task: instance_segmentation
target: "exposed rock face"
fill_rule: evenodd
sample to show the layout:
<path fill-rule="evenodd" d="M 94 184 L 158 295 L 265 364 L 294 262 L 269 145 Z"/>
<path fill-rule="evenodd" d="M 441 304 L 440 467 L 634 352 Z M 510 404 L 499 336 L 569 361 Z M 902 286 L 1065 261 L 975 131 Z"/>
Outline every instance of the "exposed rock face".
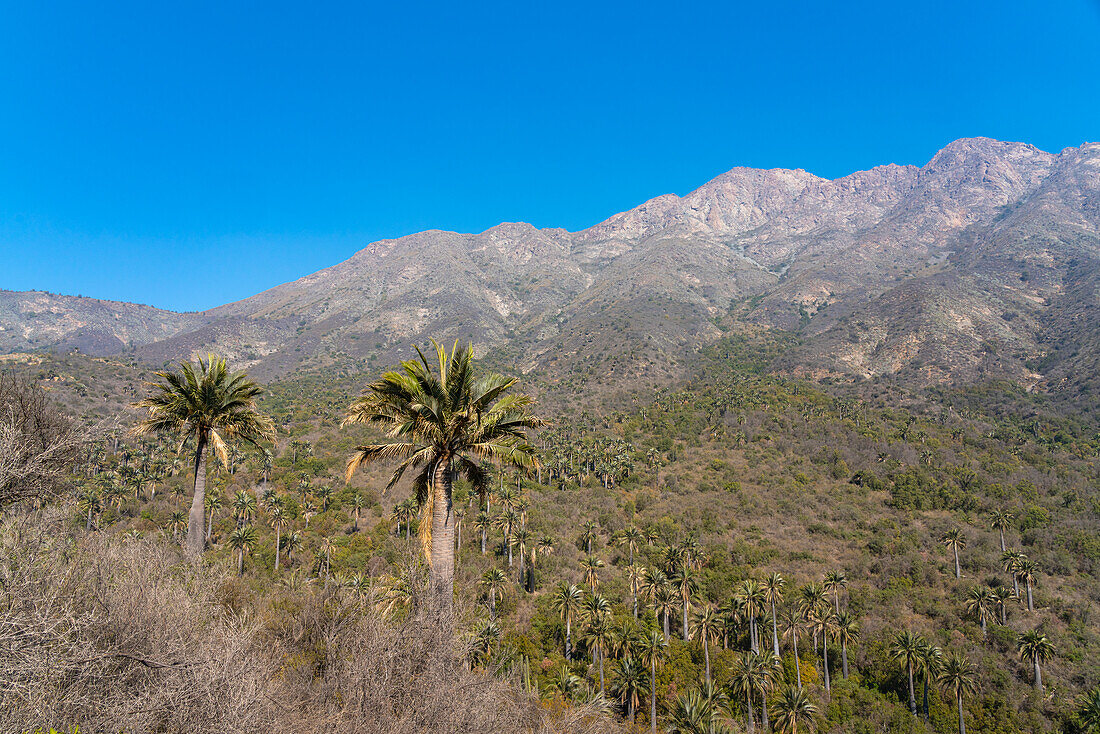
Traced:
<path fill-rule="evenodd" d="M 952 142 L 923 167 L 886 165 L 831 181 L 800 171 L 735 168 L 683 197 L 663 195 L 578 233 L 506 223 L 476 235 L 431 231 L 374 243 L 339 265 L 203 314 L 179 315 L 138 306 L 55 297 L 39 309 L 42 294 L 0 294 L 0 349 L 74 346 L 108 353 L 135 346 L 140 356 L 158 362 L 212 347 L 271 375 L 304 365 L 354 363 L 371 356 L 384 362 L 429 337 L 471 340 L 481 347 L 496 347 L 525 369 L 546 368 L 559 374 L 657 377 L 675 370 L 676 359 L 718 336 L 731 319 L 801 331 L 805 338 L 790 367 L 857 377 L 907 372 L 929 382 L 997 375 L 1035 383 L 1041 364 L 1064 385 L 1075 380 L 1067 355 L 1070 343 L 1100 363 L 1100 347 L 1092 332 L 1100 305 L 1091 290 L 1100 270 L 1100 144 L 1088 144 L 1052 155 L 1028 145 L 977 138 Z"/>

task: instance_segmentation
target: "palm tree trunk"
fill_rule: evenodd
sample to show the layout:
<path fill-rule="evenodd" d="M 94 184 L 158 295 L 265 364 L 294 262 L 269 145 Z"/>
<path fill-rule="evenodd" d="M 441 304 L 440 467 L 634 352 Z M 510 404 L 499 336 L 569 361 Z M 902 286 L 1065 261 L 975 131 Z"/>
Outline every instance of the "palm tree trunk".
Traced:
<path fill-rule="evenodd" d="M 485 528 L 481 528 L 481 554 L 485 555 L 487 550 L 486 545 L 487 541 L 486 532 Z"/>
<path fill-rule="evenodd" d="M 1012 574 L 1013 589 L 1015 597 L 1018 601 L 1019 597 L 1018 578 L 1017 574 L 1013 572 Z"/>
<path fill-rule="evenodd" d="M 957 698 L 958 716 L 959 734 L 965 734 L 965 726 L 963 712 L 962 698 L 961 694 L 957 693 L 956 698 Z"/>
<path fill-rule="evenodd" d="M 90 502 L 87 515 L 86 527 L 86 531 L 90 531 L 92 524 L 92 506 Z"/>
<path fill-rule="evenodd" d="M 669 618 L 667 608 L 663 613 L 663 629 L 665 644 L 666 648 L 668 646 L 669 642 L 670 631 L 669 626 Z"/>
<path fill-rule="evenodd" d="M 441 619 L 445 639 L 449 638 L 452 627 L 453 592 L 454 582 L 454 517 L 451 504 L 451 461 L 448 455 L 440 459 L 436 466 L 433 487 L 432 537 L 430 559 L 431 563 L 430 576 L 433 596 Z"/>
<path fill-rule="evenodd" d="M 915 717 L 917 712 L 913 678 L 913 669 L 911 661 L 908 665 L 909 702 L 910 710 Z"/>
<path fill-rule="evenodd" d="M 238 574 L 243 576 L 243 548 L 238 551 Z"/>
<path fill-rule="evenodd" d="M 656 657 L 654 657 L 651 662 L 650 718 L 650 724 L 651 734 L 656 734 L 657 730 L 656 717 Z"/>
<path fill-rule="evenodd" d="M 275 563 L 275 571 L 277 574 L 279 570 L 280 552 L 280 531 L 281 529 L 277 524 L 276 529 L 276 545 L 275 552 L 276 550 Z"/>
<path fill-rule="evenodd" d="M 773 651 L 776 658 L 780 658 L 780 652 L 777 628 L 776 613 L 774 601 L 772 601 L 771 606 L 773 633 Z"/>
<path fill-rule="evenodd" d="M 490 587 L 490 619 L 491 621 L 495 620 L 495 590 Z"/>
<path fill-rule="evenodd" d="M 928 699 L 929 695 L 930 677 L 926 669 L 924 676 L 923 697 L 923 716 L 926 724 L 926 726 L 929 720 L 929 701 Z"/>
<path fill-rule="evenodd" d="M 212 535 L 212 525 L 214 517 L 215 516 L 212 510 L 207 519 L 207 529 L 205 538 L 207 543 L 209 543 L 211 539 Z"/>
<path fill-rule="evenodd" d="M 754 733 L 755 729 L 754 715 L 751 694 L 747 689 L 746 691 L 746 697 L 747 703 L 746 707 L 747 717 L 747 730 Z"/>
<path fill-rule="evenodd" d="M 800 665 L 798 649 L 797 632 L 797 627 L 792 627 L 792 650 L 794 655 L 796 671 L 797 685 L 799 691 L 802 691 L 802 685 L 800 671 Z"/>
<path fill-rule="evenodd" d="M 600 685 L 600 693 L 602 697 L 605 693 L 604 662 L 602 651 L 598 646 L 596 649 L 599 665 Z"/>
<path fill-rule="evenodd" d="M 686 642 L 688 639 L 688 604 L 685 602 L 683 605 L 683 640 Z"/>
<path fill-rule="evenodd" d="M 204 536 L 203 532 L 204 522 L 206 471 L 206 458 L 207 436 L 199 435 L 194 464 L 195 469 L 194 490 L 193 499 L 188 518 L 188 527 L 186 543 L 186 553 L 192 560 L 196 560 L 202 554 L 204 547 Z"/>
<path fill-rule="evenodd" d="M 766 694 L 762 694 L 761 707 L 761 717 L 762 729 L 765 733 L 769 731 L 769 721 L 767 705 Z"/>
<path fill-rule="evenodd" d="M 1038 656 L 1034 654 L 1033 659 L 1033 683 L 1035 690 L 1042 691 L 1043 689 L 1040 666 Z"/>
<path fill-rule="evenodd" d="M 847 680 L 848 674 L 848 661 L 846 647 L 846 640 L 842 640 L 842 667 L 843 679 Z"/>
<path fill-rule="evenodd" d="M 1029 613 L 1034 611 L 1032 589 L 1031 582 L 1030 578 L 1025 578 L 1028 609 Z"/>
<path fill-rule="evenodd" d="M 565 656 L 566 660 L 571 660 L 571 616 L 567 614 L 566 617 L 566 627 L 565 650 Z"/>
<path fill-rule="evenodd" d="M 959 562 L 958 549 L 957 545 L 953 546 L 955 569 L 955 573 L 956 579 L 961 578 L 961 571 Z"/>
<path fill-rule="evenodd" d="M 1000 536 L 1000 544 L 1002 553 L 1006 553 L 1006 547 L 1004 535 L 1004 528 L 999 528 Z"/>
<path fill-rule="evenodd" d="M 705 660 L 706 681 L 709 686 L 711 680 L 711 671 L 709 655 L 709 648 L 706 633 L 703 634 L 703 644 Z"/>
<path fill-rule="evenodd" d="M 828 661 L 827 639 L 827 635 L 823 635 L 822 638 L 823 660 L 823 667 L 825 686 L 827 692 L 831 692 L 831 685 Z"/>

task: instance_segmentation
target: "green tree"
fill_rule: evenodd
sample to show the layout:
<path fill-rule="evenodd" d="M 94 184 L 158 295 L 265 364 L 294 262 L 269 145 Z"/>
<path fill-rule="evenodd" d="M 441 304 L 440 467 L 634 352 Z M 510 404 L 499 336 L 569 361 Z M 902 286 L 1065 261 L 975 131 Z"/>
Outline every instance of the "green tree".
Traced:
<path fill-rule="evenodd" d="M 583 570 L 583 583 L 587 584 L 590 590 L 594 592 L 599 586 L 599 571 L 605 567 L 604 560 L 591 556 L 581 560 L 581 566 Z"/>
<path fill-rule="evenodd" d="M 929 721 L 929 690 L 932 681 L 936 680 L 942 668 L 943 660 L 943 654 L 940 648 L 923 639 L 918 637 L 918 651 L 916 659 L 916 669 L 922 674 L 923 682 L 923 702 L 922 709 L 925 722 Z"/>
<path fill-rule="evenodd" d="M 1007 552 L 1005 540 L 1005 530 L 1011 526 L 1011 522 L 1014 518 L 1013 514 L 1006 510 L 995 510 L 991 513 L 990 520 L 990 524 L 991 528 L 999 531 L 1000 546 L 1002 554 Z"/>
<path fill-rule="evenodd" d="M 783 576 L 779 573 L 771 573 L 763 583 L 766 601 L 769 605 L 773 631 L 773 654 L 778 658 L 780 654 L 778 629 L 777 620 L 777 605 L 781 603 L 783 598 L 783 592 L 786 582 Z"/>
<path fill-rule="evenodd" d="M 1095 734 L 1100 732 L 1100 685 L 1082 695 L 1075 714 L 1080 730 L 1086 734 Z"/>
<path fill-rule="evenodd" d="M 244 560 L 244 555 L 251 552 L 255 545 L 258 539 L 255 529 L 252 525 L 245 525 L 234 530 L 229 537 L 229 545 L 238 552 L 238 574 L 243 576 Z"/>
<path fill-rule="evenodd" d="M 953 528 L 946 533 L 941 538 L 941 543 L 953 553 L 955 577 L 957 579 L 961 578 L 961 571 L 959 559 L 959 550 L 967 544 L 961 530 L 957 528 Z"/>
<path fill-rule="evenodd" d="M 280 561 L 280 557 L 281 535 L 282 529 L 286 527 L 289 521 L 285 511 L 282 506 L 277 504 L 271 508 L 270 518 L 269 522 L 276 533 L 275 558 L 275 572 L 278 573 Z"/>
<path fill-rule="evenodd" d="M 837 641 L 841 643 L 842 661 L 842 670 L 843 678 L 847 679 L 849 674 L 848 659 L 848 645 L 858 640 L 860 636 L 860 629 L 858 621 L 847 610 L 835 615 L 835 634 Z"/>
<path fill-rule="evenodd" d="M 615 680 L 612 688 L 612 692 L 626 709 L 626 717 L 633 725 L 635 721 L 635 713 L 640 700 L 641 692 L 645 677 L 645 673 L 632 657 L 628 656 L 619 660 L 616 666 L 614 674 Z"/>
<path fill-rule="evenodd" d="M 840 591 L 848 586 L 848 580 L 845 574 L 841 571 L 830 571 L 825 574 L 823 584 L 823 588 L 826 593 L 832 593 L 834 597 L 834 610 L 836 614 L 840 614 L 839 595 Z"/>
<path fill-rule="evenodd" d="M 815 729 L 815 719 L 818 709 L 802 689 L 792 686 L 781 691 L 772 703 L 772 715 L 776 731 L 782 734 L 798 734 L 800 724 L 811 734 Z"/>
<path fill-rule="evenodd" d="M 260 448 L 260 442 L 274 440 L 274 426 L 270 419 L 256 410 L 255 401 L 263 390 L 243 372 L 231 372 L 225 359 L 210 355 L 199 359 L 196 366 L 188 362 L 181 363 L 179 372 L 156 372 L 161 381 L 149 385 L 153 393 L 134 405 L 147 411 L 147 416 L 132 430 L 135 435 L 154 434 L 172 436 L 191 442 L 194 447 L 194 480 L 192 505 L 189 513 L 186 549 L 191 558 L 198 558 L 204 547 L 204 512 L 207 450 L 212 447 L 215 454 L 228 471 L 230 462 L 229 449 L 232 442 L 242 441 Z"/>
<path fill-rule="evenodd" d="M 1040 692 L 1043 688 L 1040 663 L 1046 661 L 1053 655 L 1054 649 L 1053 645 L 1047 636 L 1036 629 L 1017 635 L 1016 648 L 1021 659 L 1032 663 L 1033 671 L 1033 687 Z"/>
<path fill-rule="evenodd" d="M 482 494 L 487 488 L 489 478 L 479 460 L 491 460 L 529 470 L 538 465 L 536 449 L 528 442 L 526 432 L 543 424 L 532 413 L 533 399 L 523 394 L 508 394 L 517 380 L 490 373 L 477 375 L 471 362 L 471 348 L 455 346 L 449 355 L 443 347 L 433 342 L 438 363 L 436 369 L 418 348 L 419 360 L 402 361 L 401 370 L 388 372 L 368 387 L 366 393 L 351 404 L 343 424 L 373 424 L 387 431 L 390 442 L 358 446 L 348 462 L 345 475 L 348 480 L 360 466 L 377 461 L 400 461 L 386 486 L 391 489 L 409 469 L 417 470 L 412 484 L 419 503 L 425 506 L 432 523 L 422 523 L 421 536 L 429 562 L 432 593 L 448 630 L 451 626 L 454 578 L 454 515 L 452 509 L 452 477 L 460 473 Z"/>
<path fill-rule="evenodd" d="M 1034 612 L 1034 606 L 1032 589 L 1040 569 L 1038 562 L 1032 559 L 1025 558 L 1018 563 L 1017 573 L 1019 577 L 1025 584 L 1028 612 Z"/>
<path fill-rule="evenodd" d="M 954 694 L 957 705 L 959 734 L 965 734 L 965 728 L 963 704 L 964 697 L 973 693 L 975 689 L 974 674 L 974 667 L 965 657 L 957 653 L 950 653 L 943 662 L 937 681 L 946 689 Z"/>
<path fill-rule="evenodd" d="M 711 681 L 711 670 L 709 650 L 709 643 L 716 641 L 719 623 L 718 616 L 712 606 L 704 605 L 693 617 L 690 636 L 700 640 L 704 654 L 705 662 L 705 680 L 708 685 Z"/>
<path fill-rule="evenodd" d="M 649 698 L 650 708 L 650 726 L 651 734 L 655 734 L 657 730 L 656 684 L 657 672 L 657 666 L 664 658 L 666 653 L 667 639 L 659 632 L 652 630 L 644 638 L 640 650 L 641 660 L 649 669 L 650 694 Z"/>
<path fill-rule="evenodd" d="M 997 599 L 991 588 L 986 587 L 972 587 L 968 593 L 966 599 L 966 612 L 979 623 L 982 631 L 983 639 L 987 638 L 987 624 L 994 616 L 997 603 Z"/>
<path fill-rule="evenodd" d="M 489 601 L 490 620 L 495 620 L 496 616 L 496 599 L 504 594 L 509 587 L 509 583 L 507 575 L 500 569 L 494 568 L 485 571 L 482 576 L 481 580 L 481 584 L 487 594 Z"/>
<path fill-rule="evenodd" d="M 566 626 L 565 643 L 565 659 L 570 661 L 572 652 L 571 645 L 571 637 L 572 621 L 581 610 L 584 599 L 583 591 L 576 585 L 560 581 L 553 594 L 552 600 L 554 608 L 558 613 Z"/>
<path fill-rule="evenodd" d="M 890 646 L 890 655 L 907 671 L 908 681 L 909 707 L 912 714 L 916 717 L 917 711 L 914 684 L 914 672 L 919 663 L 921 648 L 923 642 L 922 638 L 906 630 L 895 633 Z"/>

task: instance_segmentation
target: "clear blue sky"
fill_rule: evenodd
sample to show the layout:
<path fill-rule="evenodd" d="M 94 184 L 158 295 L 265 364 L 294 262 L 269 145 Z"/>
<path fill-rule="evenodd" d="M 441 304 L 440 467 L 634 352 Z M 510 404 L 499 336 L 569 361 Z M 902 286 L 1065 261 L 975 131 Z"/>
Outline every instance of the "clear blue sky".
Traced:
<path fill-rule="evenodd" d="M 798 167 L 830 178 L 886 162 L 921 164 L 952 138 L 980 135 L 1026 141 L 1052 152 L 1100 138 L 1100 1 L 927 2 L 461 3 L 99 2 L 3 2 L 0 11 L 0 289 L 36 289 L 136 301 L 181 310 L 205 308 L 243 297 L 340 261 L 371 241 L 430 228 L 477 232 L 504 220 L 579 229 L 663 192 L 685 193 L 732 166 Z"/>

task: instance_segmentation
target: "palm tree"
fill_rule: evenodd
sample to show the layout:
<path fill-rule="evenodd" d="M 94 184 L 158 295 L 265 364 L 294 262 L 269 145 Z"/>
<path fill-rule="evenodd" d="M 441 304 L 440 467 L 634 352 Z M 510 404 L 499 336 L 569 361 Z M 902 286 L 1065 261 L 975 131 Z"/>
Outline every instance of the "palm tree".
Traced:
<path fill-rule="evenodd" d="M 391 489 L 410 468 L 416 470 L 413 486 L 418 503 L 423 506 L 432 523 L 422 523 L 421 536 L 429 564 L 433 597 L 448 629 L 451 624 L 454 577 L 454 517 L 452 507 L 452 478 L 457 474 L 463 475 L 481 494 L 487 490 L 489 478 L 478 459 L 486 459 L 522 468 L 533 468 L 538 465 L 537 450 L 527 441 L 526 430 L 543 425 L 530 411 L 534 401 L 526 395 L 507 394 L 517 381 L 492 373 L 476 376 L 471 363 L 471 350 L 455 344 L 449 356 L 443 346 L 433 343 L 438 361 L 438 374 L 418 348 L 419 360 L 402 361 L 400 372 L 392 370 L 367 387 L 367 391 L 350 406 L 343 424 L 373 424 L 386 430 L 391 442 L 358 446 L 346 465 L 347 481 L 360 466 L 377 461 L 400 460 L 386 487 Z"/>
<path fill-rule="evenodd" d="M 825 574 L 823 584 L 823 589 L 828 593 L 832 593 L 834 597 L 834 605 L 836 614 L 840 614 L 839 597 L 840 590 L 847 587 L 848 583 L 846 575 L 841 571 L 830 571 Z"/>
<path fill-rule="evenodd" d="M 916 663 L 917 668 L 923 677 L 923 715 L 926 725 L 929 719 L 929 690 L 931 681 L 936 679 L 942 668 L 943 654 L 940 648 L 918 637 L 918 653 Z"/>
<path fill-rule="evenodd" d="M 802 687 L 798 646 L 798 632 L 802 625 L 803 621 L 803 617 L 798 607 L 792 604 L 787 609 L 783 617 L 784 625 L 784 637 L 789 637 L 791 640 L 791 648 L 794 656 L 797 688 L 801 691 Z"/>
<path fill-rule="evenodd" d="M 480 511 L 474 521 L 474 527 L 480 531 L 481 539 L 481 554 L 485 555 L 487 548 L 487 532 L 495 525 L 492 517 L 487 511 Z"/>
<path fill-rule="evenodd" d="M 768 729 L 766 698 L 778 674 L 778 659 L 769 653 L 762 654 L 746 650 L 738 656 L 731 670 L 730 688 L 733 695 L 744 696 L 748 732 L 755 731 L 754 706 L 758 698 L 762 703 L 762 721 L 764 729 Z"/>
<path fill-rule="evenodd" d="M 255 496 L 243 490 L 238 490 L 235 494 L 232 503 L 236 524 L 238 528 L 249 523 L 257 508 Z"/>
<path fill-rule="evenodd" d="M 967 593 L 966 606 L 967 613 L 980 623 L 983 639 L 987 638 L 987 624 L 990 619 L 994 619 L 994 611 L 997 604 L 997 598 L 989 587 L 974 587 Z"/>
<path fill-rule="evenodd" d="M 1038 562 L 1032 559 L 1025 558 L 1019 562 L 1017 572 L 1019 578 L 1025 582 L 1028 609 L 1029 613 L 1034 611 L 1032 588 L 1038 574 L 1040 568 Z"/>
<path fill-rule="evenodd" d="M 860 630 L 858 622 L 853 615 L 846 611 L 835 614 L 835 633 L 837 640 L 841 643 L 842 659 L 842 670 L 843 678 L 847 680 L 848 674 L 848 661 L 847 650 L 848 644 L 857 641 L 860 635 Z"/>
<path fill-rule="evenodd" d="M 1036 629 L 1017 635 L 1016 648 L 1021 659 L 1031 661 L 1033 666 L 1033 687 L 1040 692 L 1043 688 L 1041 674 L 1040 663 L 1049 659 L 1054 651 L 1053 645 L 1047 636 Z"/>
<path fill-rule="evenodd" d="M 818 708 L 801 689 L 793 686 L 784 689 L 772 703 L 772 714 L 777 732 L 781 734 L 798 734 L 799 724 L 804 726 L 806 731 L 812 733 L 815 728 L 815 716 L 818 712 Z"/>
<path fill-rule="evenodd" d="M 507 576 L 503 570 L 494 568 L 484 572 L 481 579 L 481 584 L 488 596 L 490 604 L 490 620 L 495 620 L 496 598 L 499 596 L 503 596 L 507 589 L 509 584 Z"/>
<path fill-rule="evenodd" d="M 581 566 L 584 572 L 583 579 L 583 583 L 587 584 L 591 591 L 595 592 L 599 585 L 599 578 L 598 574 L 601 569 L 605 567 L 605 563 L 601 559 L 591 556 L 581 560 Z"/>
<path fill-rule="evenodd" d="M 149 383 L 152 393 L 134 405 L 147 411 L 147 417 L 132 430 L 135 435 L 172 435 L 194 443 L 194 480 L 192 506 L 189 513 L 186 549 L 191 558 L 198 558 L 204 547 L 204 511 L 207 449 L 211 447 L 224 467 L 229 468 L 229 448 L 231 442 L 242 441 L 260 448 L 260 442 L 274 440 L 275 432 L 272 420 L 256 410 L 255 401 L 263 390 L 243 372 L 231 372 L 225 359 L 210 355 L 206 358 L 199 358 L 197 366 L 187 362 L 181 363 L 179 372 L 156 372 L 161 382 Z"/>
<path fill-rule="evenodd" d="M 1011 593 L 1005 586 L 998 585 L 989 590 L 999 613 L 1000 621 L 1001 625 L 1007 625 L 1007 604 L 1011 597 Z"/>
<path fill-rule="evenodd" d="M 812 613 L 809 619 L 812 631 L 815 635 L 820 635 L 822 642 L 823 666 L 823 673 L 826 692 L 831 692 L 831 683 L 828 656 L 828 639 L 836 633 L 836 613 L 826 607 Z"/>
<path fill-rule="evenodd" d="M 93 513 L 99 513 L 102 508 L 102 504 L 101 495 L 99 489 L 93 486 L 85 486 L 81 491 L 77 501 L 77 508 L 82 514 L 86 515 L 86 530 L 90 531 L 92 527 L 92 523 Z"/>
<path fill-rule="evenodd" d="M 670 714 L 665 730 L 671 734 L 711 734 L 720 723 L 724 697 L 714 692 L 693 689 L 679 696 Z"/>
<path fill-rule="evenodd" d="M 1001 560 L 1003 569 L 1010 574 L 1012 579 L 1014 596 L 1018 599 L 1020 597 L 1018 584 L 1019 578 L 1018 574 L 1019 570 L 1019 565 L 1026 560 L 1026 556 L 1022 553 L 1018 551 L 1007 551 L 1002 554 Z"/>
<path fill-rule="evenodd" d="M 303 540 L 300 532 L 294 531 L 281 539 L 282 546 L 289 564 L 293 553 L 300 551 L 303 546 Z"/>
<path fill-rule="evenodd" d="M 963 697 L 975 691 L 974 674 L 974 667 L 963 655 L 952 652 L 944 661 L 937 679 L 943 687 L 953 692 L 956 698 L 958 715 L 958 728 L 959 734 L 965 734 L 965 727 L 963 711 Z"/>
<path fill-rule="evenodd" d="M 1002 554 L 1006 552 L 1005 531 L 1011 524 L 1011 522 L 1014 518 L 1013 514 L 1005 510 L 995 510 L 991 513 L 990 520 L 990 524 L 991 528 L 999 531 L 1000 546 Z"/>
<path fill-rule="evenodd" d="M 586 521 L 583 527 L 581 538 L 581 541 L 585 546 L 587 556 L 592 554 L 592 544 L 598 535 L 598 530 L 596 524 L 592 521 Z"/>
<path fill-rule="evenodd" d="M 560 582 L 554 592 L 552 599 L 553 606 L 559 614 L 566 626 L 565 645 L 565 660 L 571 660 L 571 622 L 580 609 L 584 599 L 583 593 L 577 585 Z"/>
<path fill-rule="evenodd" d="M 655 734 L 657 730 L 656 717 L 656 683 L 657 665 L 664 657 L 666 653 L 667 640 L 661 633 L 653 630 L 643 639 L 640 653 L 643 664 L 649 667 L 650 689 L 650 724 L 651 734 Z"/>
<path fill-rule="evenodd" d="M 534 537 L 530 530 L 524 527 L 519 527 L 514 530 L 509 541 L 510 545 L 516 549 L 519 557 L 519 563 L 518 576 L 521 586 L 526 587 L 525 578 L 525 562 L 527 551 L 529 546 L 534 548 L 533 541 Z"/>
<path fill-rule="evenodd" d="M 243 562 L 245 553 L 250 552 L 254 547 L 258 539 L 255 529 L 252 525 L 245 525 L 234 530 L 229 537 L 230 546 L 238 551 L 238 574 L 243 576 Z"/>
<path fill-rule="evenodd" d="M 691 636 L 699 638 L 703 648 L 705 660 L 705 681 L 709 684 L 711 680 L 711 671 L 709 651 L 709 643 L 715 641 L 717 636 L 719 620 L 713 608 L 709 605 L 704 605 L 695 615 L 691 627 Z"/>
<path fill-rule="evenodd" d="M 598 665 L 600 684 L 600 695 L 603 696 L 605 692 L 604 663 L 605 655 L 610 638 L 610 632 L 605 613 L 600 613 L 589 616 L 585 630 L 584 641 L 590 651 L 593 658 L 593 663 Z M 593 596 L 598 598 L 598 594 Z"/>
<path fill-rule="evenodd" d="M 615 680 L 612 691 L 626 709 L 626 717 L 633 725 L 635 721 L 635 712 L 640 700 L 641 689 L 645 675 L 641 667 L 636 663 L 632 657 L 628 656 L 621 659 L 616 666 L 615 673 Z"/>
<path fill-rule="evenodd" d="M 628 549 L 629 557 L 629 565 L 634 566 L 634 555 L 644 539 L 640 531 L 635 526 L 630 526 L 624 530 L 615 537 L 615 545 Z"/>
<path fill-rule="evenodd" d="M 357 492 L 353 495 L 351 504 L 353 517 L 353 532 L 358 532 L 360 517 L 362 510 L 366 508 L 366 503 L 362 495 Z"/>
<path fill-rule="evenodd" d="M 638 598 L 641 593 L 647 577 L 647 569 L 642 566 L 630 565 L 627 570 L 632 599 L 633 618 L 638 619 Z"/>
<path fill-rule="evenodd" d="M 670 616 L 679 604 L 679 595 L 671 585 L 667 584 L 658 588 L 655 594 L 654 601 L 654 608 L 655 614 L 659 614 L 662 619 L 662 628 L 666 646 L 668 645 L 669 638 Z"/>
<path fill-rule="evenodd" d="M 966 542 L 961 530 L 957 528 L 953 528 L 941 537 L 941 543 L 953 552 L 955 575 L 956 579 L 961 578 L 961 572 L 959 560 L 959 550 L 965 546 Z"/>
<path fill-rule="evenodd" d="M 549 557 L 555 552 L 555 542 L 553 538 L 547 535 L 543 535 L 536 544 L 532 545 L 530 552 L 528 582 L 528 592 L 533 593 L 535 589 L 535 580 L 536 558 L 538 556 Z"/>
<path fill-rule="evenodd" d="M 506 505 L 502 505 L 502 511 L 497 517 L 495 521 L 496 526 L 502 531 L 504 544 L 507 548 L 508 566 L 513 566 L 513 535 L 519 523 L 519 517 L 515 510 Z"/>
<path fill-rule="evenodd" d="M 771 573 L 763 583 L 765 598 L 770 607 L 771 618 L 773 630 L 773 654 L 778 658 L 780 655 L 776 608 L 778 604 L 782 602 L 783 594 L 783 589 L 786 583 L 784 577 L 778 573 Z"/>
<path fill-rule="evenodd" d="M 1082 695 L 1076 713 L 1076 717 L 1082 732 L 1086 734 L 1095 734 L 1100 731 L 1100 685 Z"/>
<path fill-rule="evenodd" d="M 689 639 L 689 618 L 691 599 L 697 589 L 697 584 L 689 569 L 689 565 L 685 564 L 675 572 L 670 579 L 671 586 L 678 592 L 680 604 L 682 610 L 683 624 L 682 635 L 685 642 Z"/>
<path fill-rule="evenodd" d="M 913 634 L 906 629 L 895 634 L 891 643 L 890 654 L 908 672 L 909 709 L 915 717 L 917 712 L 914 685 L 914 671 L 918 664 L 923 641 L 921 637 Z"/>
<path fill-rule="evenodd" d="M 213 491 L 217 488 L 215 487 L 207 494 L 204 499 L 205 510 L 207 515 L 207 526 L 205 540 L 208 544 L 212 537 L 212 527 L 215 516 L 223 505 L 223 498 L 220 491 Z"/>
<path fill-rule="evenodd" d="M 179 542 L 179 530 L 186 525 L 187 520 L 187 516 L 182 510 L 178 510 L 171 513 L 169 520 L 169 529 L 170 527 L 173 535 L 173 542 Z"/>
<path fill-rule="evenodd" d="M 281 531 L 290 522 L 285 511 L 281 505 L 277 504 L 271 508 L 270 519 L 270 523 L 276 534 L 275 557 L 275 572 L 278 573 L 280 560 Z"/>

